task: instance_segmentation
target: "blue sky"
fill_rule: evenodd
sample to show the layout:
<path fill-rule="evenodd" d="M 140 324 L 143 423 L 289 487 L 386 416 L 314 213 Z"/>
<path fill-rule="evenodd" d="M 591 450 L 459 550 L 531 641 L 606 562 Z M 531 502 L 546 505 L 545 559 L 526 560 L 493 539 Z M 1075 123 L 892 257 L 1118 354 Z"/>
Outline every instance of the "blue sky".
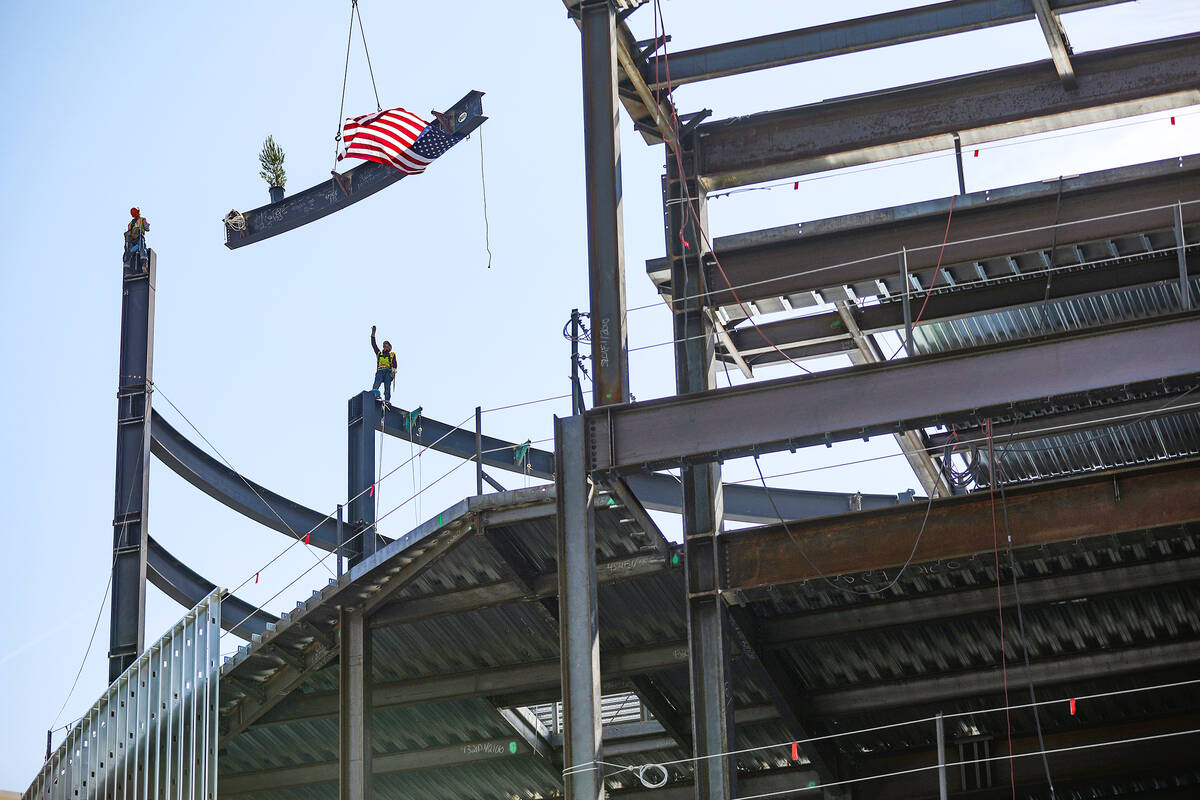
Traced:
<path fill-rule="evenodd" d="M 4 538 L 9 561 L 0 601 L 0 789 L 24 790 L 41 762 L 45 736 L 80 664 L 106 586 L 111 549 L 121 232 L 135 203 L 152 222 L 151 245 L 159 253 L 154 375 L 158 386 L 243 474 L 319 510 L 344 500 L 346 399 L 369 385 L 374 365 L 367 340 L 371 323 L 395 344 L 401 361 L 395 402 L 454 424 L 474 410 L 565 394 L 569 367 L 561 330 L 571 308 L 587 306 L 578 34 L 558 0 L 513 5 L 470 1 L 422 7 L 417 29 L 408 4 L 361 0 L 381 101 L 423 113 L 448 106 L 470 89 L 482 89 L 489 122 L 425 173 L 318 223 L 232 253 L 223 247 L 220 219 L 229 208 L 252 208 L 267 201 L 255 156 L 267 133 L 287 150 L 288 191 L 299 191 L 329 176 L 349 3 L 292 1 L 243 4 L 6 3 L 0 11 L 0 110 L 11 141 L 0 155 L 0 212 L 10 232 L 0 245 L 1 493 L 10 518 Z M 719 118 L 1047 57 L 1037 24 L 1031 22 L 680 88 L 676 95 L 682 112 L 707 107 Z M 710 203 L 713 232 L 720 235 L 952 194 L 956 190 L 953 159 L 937 158 L 833 175 L 789 190 L 746 193 Z M 966 163 L 969 191 L 1195 152 L 1200 144 L 1197 109 L 1185 109 L 1173 127 L 1162 114 L 1123 125 L 987 150 Z M 253 574 L 289 543 L 210 500 L 156 462 L 151 467 L 150 532 L 200 573 L 229 588 Z M 823 4 L 763 0 L 730 6 L 717 0 L 667 0 L 663 10 L 676 49 L 916 5 L 895 0 Z M 663 149 L 647 147 L 623 119 L 624 219 L 629 306 L 656 302 L 643 262 L 663 253 L 660 189 Z M 1191 0 L 1146 0 L 1067 16 L 1067 28 L 1080 51 L 1200 30 L 1200 8 Z M 305 548 L 297 546 L 240 593 L 278 614 L 329 577 Z M 917 485 L 901 458 L 808 472 L 781 484 L 805 488 L 894 492 Z M 473 491 L 472 470 L 463 467 L 382 522 L 381 532 L 394 536 Z M 894 454 L 894 442 L 882 439 L 763 459 L 767 474 Z M 551 414 L 569 414 L 568 400 L 488 414 L 487 432 L 517 441 L 551 436 Z M 378 504 L 387 510 L 459 463 L 431 453 L 382 484 Z M 656 346 L 631 356 L 632 388 L 642 400 L 673 390 L 670 348 Z M 56 724 L 81 715 L 104 687 L 108 605 L 78 687 Z M 662 305 L 630 314 L 630 345 L 662 344 L 670 338 L 669 314 Z M 374 110 L 365 62 L 356 41 L 346 103 L 347 115 Z M 152 641 L 183 609 L 150 588 L 147 639 Z M 480 139 L 485 149 L 493 267 L 487 270 L 480 184 Z M 409 444 L 392 439 L 383 445 L 384 471 L 408 458 Z M 650 10 L 630 18 L 636 34 L 650 38 Z M 187 427 L 159 397 L 155 407 L 182 428 Z M 729 478 L 749 477 L 746 464 L 730 464 Z M 312 567 L 279 599 L 271 595 Z"/>

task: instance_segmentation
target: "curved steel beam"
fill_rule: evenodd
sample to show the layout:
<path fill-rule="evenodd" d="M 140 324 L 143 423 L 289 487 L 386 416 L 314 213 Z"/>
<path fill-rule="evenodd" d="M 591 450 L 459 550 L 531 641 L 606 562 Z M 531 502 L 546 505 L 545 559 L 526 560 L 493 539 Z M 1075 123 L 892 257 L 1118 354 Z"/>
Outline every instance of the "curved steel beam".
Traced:
<path fill-rule="evenodd" d="M 859 495 L 774 488 L 768 494 L 762 487 L 737 484 L 724 484 L 724 516 L 732 520 L 765 524 L 777 523 L 781 515 L 790 521 L 844 513 L 851 510 L 881 508 L 913 501 L 913 493 Z M 409 414 L 406 410 L 388 406 L 381 411 L 379 431 L 467 460 L 473 460 L 475 455 L 475 432 L 421 416 L 412 433 L 404 426 Z M 482 461 L 485 466 L 528 475 L 546 480 L 553 480 L 553 452 L 528 448 L 524 468 L 514 462 L 517 444 L 484 435 L 481 439 Z M 681 508 L 681 485 L 672 475 L 664 473 L 643 473 L 626 476 L 626 483 L 646 509 L 679 513 Z"/>
<path fill-rule="evenodd" d="M 296 503 L 242 477 L 210 456 L 176 430 L 155 411 L 152 415 L 152 431 L 151 450 L 159 460 L 190 483 L 225 505 L 276 531 L 298 538 L 311 531 L 310 543 L 327 551 L 335 551 L 337 544 L 337 528 L 336 521 L 319 512 Z"/>
<path fill-rule="evenodd" d="M 182 563 L 152 538 L 148 536 L 147 563 L 147 578 L 159 589 L 186 608 L 191 608 L 215 589 L 214 585 Z M 277 618 L 230 594 L 223 599 L 222 627 L 243 639 L 250 640 L 252 635 L 265 633 L 267 625 L 278 623 Z"/>

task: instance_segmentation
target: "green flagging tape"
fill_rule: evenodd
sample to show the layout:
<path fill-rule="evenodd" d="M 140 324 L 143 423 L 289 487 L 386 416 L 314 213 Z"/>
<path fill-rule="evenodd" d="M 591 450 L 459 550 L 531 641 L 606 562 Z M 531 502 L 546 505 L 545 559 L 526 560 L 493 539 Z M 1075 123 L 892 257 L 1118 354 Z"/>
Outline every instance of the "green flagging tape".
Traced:
<path fill-rule="evenodd" d="M 516 448 L 514 454 L 514 464 L 519 465 L 524 462 L 531 444 L 531 440 L 527 440 Z"/>
<path fill-rule="evenodd" d="M 414 410 L 407 414 L 403 424 L 405 430 L 411 432 L 415 424 L 419 419 L 423 409 L 423 407 L 419 406 Z"/>
<path fill-rule="evenodd" d="M 608 506 L 616 506 L 617 504 L 615 500 L 615 499 L 610 496 L 608 499 Z"/>
<path fill-rule="evenodd" d="M 438 519 L 439 527 L 443 525 L 443 514 L 440 513 Z"/>
<path fill-rule="evenodd" d="M 509 752 L 516 755 L 518 747 L 516 741 L 511 741 L 509 744 Z"/>
<path fill-rule="evenodd" d="M 679 562 L 679 553 L 673 553 L 671 557 L 671 564 L 676 566 Z"/>

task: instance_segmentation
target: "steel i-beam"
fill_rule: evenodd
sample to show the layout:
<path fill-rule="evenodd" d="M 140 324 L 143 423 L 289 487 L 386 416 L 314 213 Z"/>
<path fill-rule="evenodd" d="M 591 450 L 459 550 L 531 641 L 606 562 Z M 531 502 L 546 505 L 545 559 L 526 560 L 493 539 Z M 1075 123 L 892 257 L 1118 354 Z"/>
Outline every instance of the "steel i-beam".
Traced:
<path fill-rule="evenodd" d="M 361 610 L 344 609 L 339 612 L 340 617 L 339 646 L 339 800 L 370 800 L 373 796 L 373 778 L 371 734 L 372 719 L 371 681 L 372 667 L 372 633 Z"/>
<path fill-rule="evenodd" d="M 580 4 L 582 47 L 586 192 L 590 294 L 592 320 L 593 406 L 625 402 L 629 399 L 629 385 L 625 315 L 625 284 L 621 201 L 620 148 L 617 106 L 617 73 L 615 8 L 609 0 L 586 0 Z"/>
<path fill-rule="evenodd" d="M 123 269 L 122 317 L 118 388 L 118 419 L 113 537 L 112 592 L 110 626 L 109 679 L 114 682 L 140 654 L 144 645 L 148 529 L 147 525 L 149 466 L 151 451 L 151 394 L 156 262 L 156 254 L 150 249 L 145 271 L 140 270 L 137 257 Z"/>
<path fill-rule="evenodd" d="M 602 733 L 598 622 L 598 599 L 594 513 L 585 455 L 584 421 L 582 416 L 555 420 L 558 586 L 560 618 L 560 660 L 564 729 L 565 800 L 597 800 L 604 797 L 604 785 L 600 770 Z"/>
<path fill-rule="evenodd" d="M 375 496 L 371 489 L 375 482 L 375 430 L 380 424 L 379 404 L 371 392 L 363 392 L 350 398 L 348 406 L 348 511 L 351 530 L 346 535 L 345 553 L 352 567 L 375 552 L 377 542 Z"/>
<path fill-rule="evenodd" d="M 736 788 L 736 765 L 731 757 L 714 755 L 731 751 L 734 740 L 733 719 L 729 711 L 731 687 L 728 610 L 720 594 L 719 553 L 722 518 L 722 499 L 719 463 L 687 465 L 681 470 L 683 527 L 685 542 L 685 562 L 694 754 L 698 759 L 696 771 L 696 797 L 700 800 L 719 800 L 732 796 Z M 700 296 L 708 288 L 703 285 L 703 255 L 705 251 L 707 216 L 704 192 L 689 167 L 695 163 L 694 137 L 679 143 L 678 155 L 668 148 L 663 185 L 666 245 L 676 297 L 672 303 L 676 370 L 676 392 L 683 395 L 715 388 L 715 329 Z"/>

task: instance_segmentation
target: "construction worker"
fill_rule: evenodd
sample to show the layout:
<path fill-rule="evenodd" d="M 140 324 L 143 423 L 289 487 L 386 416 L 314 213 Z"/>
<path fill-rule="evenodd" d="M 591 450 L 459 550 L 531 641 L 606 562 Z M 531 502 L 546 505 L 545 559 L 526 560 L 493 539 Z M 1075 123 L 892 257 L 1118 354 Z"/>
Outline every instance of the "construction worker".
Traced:
<path fill-rule="evenodd" d="M 384 403 L 390 403 L 391 390 L 397 367 L 397 359 L 390 342 L 385 340 L 381 349 L 376 343 L 376 326 L 372 325 L 371 330 L 371 344 L 376 356 L 377 367 L 372 392 L 378 396 L 380 386 L 383 386 L 383 399 Z"/>
<path fill-rule="evenodd" d="M 132 218 L 124 234 L 125 242 L 125 248 L 123 263 L 128 266 L 139 266 L 143 260 L 148 259 L 145 235 L 149 230 L 150 226 L 147 220 L 141 216 L 139 208 L 134 207 L 129 210 Z"/>

